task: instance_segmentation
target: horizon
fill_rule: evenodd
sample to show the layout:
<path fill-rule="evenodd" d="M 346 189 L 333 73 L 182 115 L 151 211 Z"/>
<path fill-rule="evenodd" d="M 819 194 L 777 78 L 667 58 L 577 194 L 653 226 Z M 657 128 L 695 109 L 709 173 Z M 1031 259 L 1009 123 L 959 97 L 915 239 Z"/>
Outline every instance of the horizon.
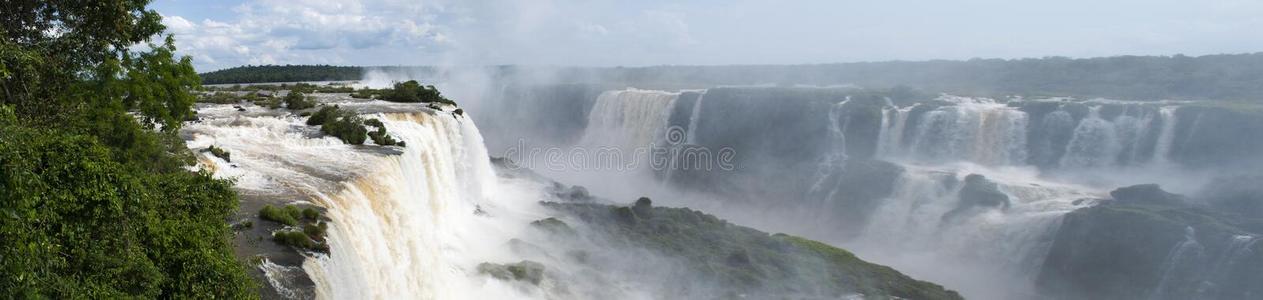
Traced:
<path fill-rule="evenodd" d="M 1262 25 L 1263 3 L 1247 1 L 1221 1 L 1193 4 L 1173 0 L 1100 3 L 1085 0 L 1053 3 L 1013 3 L 997 0 L 976 0 L 949 3 L 912 1 L 846 3 L 820 0 L 783 3 L 758 0 L 675 2 L 657 0 L 636 2 L 554 0 L 530 2 L 494 1 L 298 1 L 242 0 L 206 3 L 183 0 L 159 0 L 151 7 L 164 17 L 163 23 L 176 38 L 179 52 L 194 57 L 198 70 L 210 70 L 245 64 L 431 65 L 564 65 L 587 66 L 713 65 L 746 64 L 775 65 L 865 61 L 1045 57 L 1096 57 L 1120 54 L 1149 55 L 1180 53 L 1192 56 L 1263 51 L 1263 33 L 1253 29 Z"/>
<path fill-rule="evenodd" d="M 1188 55 L 1180 53 L 1172 54 L 1158 54 L 1148 55 L 1122 54 L 1102 56 L 1080 57 L 1054 56 L 1001 58 L 985 58 L 979 57 L 964 59 L 940 59 L 906 60 L 849 61 L 841 62 L 769 64 L 667 64 L 627 66 L 623 65 L 547 65 L 513 64 L 456 65 L 365 65 L 343 64 L 250 64 L 233 66 L 207 71 L 197 71 L 201 74 L 230 69 L 247 67 L 290 66 L 320 66 L 343 67 L 378 68 L 408 68 L 495 67 L 532 67 L 555 68 L 644 68 L 667 67 L 752 67 L 775 66 L 813 66 L 861 64 L 903 63 L 946 62 L 962 62 L 995 60 L 1008 61 L 1055 59 L 1084 60 L 1130 57 L 1153 58 L 1170 58 L 1183 56 L 1190 58 L 1198 58 L 1218 56 L 1236 56 L 1263 55 L 1263 51 L 1254 52 L 1219 53 L 1196 55 Z"/>

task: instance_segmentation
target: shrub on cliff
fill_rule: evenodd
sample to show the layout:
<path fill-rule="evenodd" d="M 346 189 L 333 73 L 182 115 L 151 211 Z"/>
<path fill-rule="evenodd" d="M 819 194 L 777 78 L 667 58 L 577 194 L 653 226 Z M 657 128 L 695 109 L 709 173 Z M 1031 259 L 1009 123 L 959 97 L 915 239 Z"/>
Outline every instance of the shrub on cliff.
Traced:
<path fill-rule="evenodd" d="M 292 91 L 284 97 L 284 101 L 287 108 L 293 110 L 300 110 L 314 107 L 316 103 L 310 99 L 302 92 L 296 90 Z"/>
<path fill-rule="evenodd" d="M 382 100 L 394 102 L 406 102 L 413 103 L 417 102 L 424 103 L 441 103 L 455 105 L 455 102 L 449 100 L 442 96 L 440 92 L 434 86 L 430 85 L 423 86 L 415 80 L 410 80 L 405 82 L 396 82 L 392 89 L 384 91 L 381 96 Z"/>

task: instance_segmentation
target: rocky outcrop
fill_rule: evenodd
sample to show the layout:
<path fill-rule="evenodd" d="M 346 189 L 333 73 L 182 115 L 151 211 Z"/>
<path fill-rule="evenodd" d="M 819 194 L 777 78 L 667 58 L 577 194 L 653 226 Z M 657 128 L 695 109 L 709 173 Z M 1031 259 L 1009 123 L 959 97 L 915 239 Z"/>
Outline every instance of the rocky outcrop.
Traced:
<path fill-rule="evenodd" d="M 977 174 L 969 174 L 964 179 L 963 184 L 958 193 L 958 200 L 957 205 L 954 209 L 943 215 L 942 222 L 950 222 L 960 217 L 978 212 L 987 209 L 998 209 L 1002 210 L 1007 209 L 1010 205 L 1010 199 L 1008 195 L 999 190 L 998 184 L 987 179 L 985 176 Z"/>
<path fill-rule="evenodd" d="M 923 299 L 962 299 L 959 294 L 932 283 L 916 280 L 888 267 L 863 261 L 848 251 L 807 239 L 781 234 L 772 235 L 753 229 L 732 224 L 708 214 L 685 208 L 652 207 L 646 200 L 630 207 L 588 203 L 543 203 L 547 207 L 569 219 L 580 220 L 574 224 L 590 229 L 581 231 L 595 236 L 578 237 L 585 240 L 611 240 L 624 247 L 638 248 L 679 263 L 671 265 L 675 268 L 653 276 L 665 278 L 688 275 L 689 283 L 668 282 L 663 290 L 670 295 L 680 296 L 684 293 L 708 295 L 721 298 L 745 298 L 832 299 L 849 297 Z M 611 260 L 593 252 L 583 252 L 593 255 L 576 263 L 593 264 Z M 605 265 L 595 266 L 604 272 L 623 272 Z M 649 261 L 658 259 L 621 257 L 617 260 L 631 259 Z M 575 240 L 556 240 L 554 244 L 570 244 Z M 718 291 L 701 292 L 704 288 L 713 288 Z M 672 290 L 673 284 L 682 290 Z"/>
<path fill-rule="evenodd" d="M 1117 201 L 1130 204 L 1150 204 L 1173 205 L 1181 205 L 1185 203 L 1185 197 L 1181 195 L 1170 193 L 1163 190 L 1156 184 L 1142 184 L 1119 188 L 1110 192 L 1111 197 Z"/>
<path fill-rule="evenodd" d="M 1261 233 L 1248 230 L 1250 224 L 1260 221 L 1225 215 L 1207 208 L 1182 203 L 1182 196 L 1168 193 L 1153 185 L 1142 185 L 1118 189 L 1111 193 L 1115 199 L 1094 207 L 1080 209 L 1066 215 L 1036 280 L 1037 289 L 1045 295 L 1061 299 L 1245 299 L 1263 296 L 1263 287 L 1256 284 L 1263 281 L 1263 274 L 1257 273 L 1263 266 L 1263 244 L 1256 243 Z"/>

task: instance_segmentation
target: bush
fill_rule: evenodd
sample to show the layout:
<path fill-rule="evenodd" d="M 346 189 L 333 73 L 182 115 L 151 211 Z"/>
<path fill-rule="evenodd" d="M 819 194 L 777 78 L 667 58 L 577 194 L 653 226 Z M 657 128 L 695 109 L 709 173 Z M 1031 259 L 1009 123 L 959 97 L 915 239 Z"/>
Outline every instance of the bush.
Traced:
<path fill-rule="evenodd" d="M 350 94 L 350 97 L 358 99 L 371 99 L 380 94 L 381 93 L 379 90 L 369 89 L 365 88 L 360 90 L 355 91 Z"/>
<path fill-rule="evenodd" d="M 415 102 L 426 103 L 442 103 L 455 105 L 455 102 L 447 99 L 432 85 L 423 86 L 415 80 L 411 80 L 404 82 L 396 82 L 392 89 L 384 91 L 381 96 L 382 100 L 394 102 L 407 102 L 411 103 Z"/>
<path fill-rule="evenodd" d="M 262 219 L 279 223 L 291 226 L 295 226 L 299 224 L 298 219 L 302 217 L 301 211 L 295 205 L 287 205 L 283 207 L 277 207 L 269 205 L 265 205 L 259 212 L 259 217 Z"/>
<path fill-rule="evenodd" d="M 318 111 L 310 116 L 306 123 L 307 125 L 312 126 L 322 125 L 323 124 L 331 119 L 337 118 L 339 114 L 339 107 L 335 105 L 336 106 L 327 106 L 323 107 Z"/>
<path fill-rule="evenodd" d="M 302 215 L 305 219 L 313 221 L 319 220 L 321 215 L 319 211 L 319 210 L 316 209 L 311 207 L 309 207 L 302 210 Z"/>
<path fill-rule="evenodd" d="M 335 120 L 328 121 L 321 127 L 321 131 L 329 135 L 335 136 L 347 144 L 362 145 L 368 138 L 368 130 L 362 125 L 363 121 L 357 116 L 345 114 Z"/>
<path fill-rule="evenodd" d="M 218 157 L 226 161 L 231 162 L 230 156 L 230 152 L 221 148 L 216 147 L 212 145 L 212 146 L 208 147 L 206 151 L 210 152 L 213 156 Z"/>
<path fill-rule="evenodd" d="M 317 243 L 306 234 L 299 231 L 282 230 L 273 232 L 273 240 L 280 244 L 305 249 L 311 249 L 315 247 Z"/>
<path fill-rule="evenodd" d="M 292 91 L 284 97 L 284 100 L 286 107 L 292 110 L 299 110 L 306 109 L 314 107 L 316 103 L 312 100 L 305 96 L 302 92 L 296 90 Z"/>
<path fill-rule="evenodd" d="M 197 99 L 197 102 L 209 103 L 222 104 L 229 104 L 241 102 L 242 98 L 231 92 L 215 92 L 213 93 L 201 93 Z"/>
<path fill-rule="evenodd" d="M 302 232 L 314 240 L 323 241 L 325 233 L 327 230 L 327 223 L 323 222 L 319 222 L 315 223 L 307 223 L 302 226 Z"/>

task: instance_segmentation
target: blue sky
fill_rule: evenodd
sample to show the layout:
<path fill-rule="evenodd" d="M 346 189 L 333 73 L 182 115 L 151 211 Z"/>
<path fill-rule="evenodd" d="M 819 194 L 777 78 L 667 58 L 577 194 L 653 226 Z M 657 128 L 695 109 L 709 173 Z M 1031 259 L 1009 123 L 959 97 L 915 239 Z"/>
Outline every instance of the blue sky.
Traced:
<path fill-rule="evenodd" d="M 665 0 L 618 1 L 610 0 L 447 0 L 425 1 L 379 0 L 252 0 L 223 1 L 158 0 L 151 6 L 160 12 L 182 53 L 193 56 L 199 72 L 247 64 L 452 65 L 514 64 L 543 65 L 628 66 L 675 64 L 788 64 L 898 60 L 1040 57 L 1053 56 L 1085 57 L 1119 55 L 1196 55 L 1263 51 L 1263 1 L 1247 0 L 1199 1 L 1167 0 L 1088 1 L 1084 0 L 1040 1 L 990 0 L 931 1 L 894 0 L 890 1 L 807 0 L 797 1 L 744 0 L 669 1 Z"/>

